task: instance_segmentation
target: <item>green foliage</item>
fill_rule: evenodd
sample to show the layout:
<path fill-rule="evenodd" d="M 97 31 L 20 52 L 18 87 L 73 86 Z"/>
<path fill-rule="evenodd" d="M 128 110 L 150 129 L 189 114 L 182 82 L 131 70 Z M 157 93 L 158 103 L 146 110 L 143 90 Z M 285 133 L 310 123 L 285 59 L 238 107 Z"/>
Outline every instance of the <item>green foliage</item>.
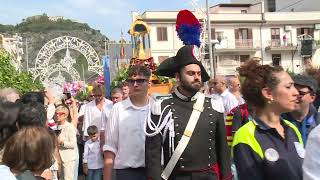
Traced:
<path fill-rule="evenodd" d="M 80 100 L 78 101 L 83 101 L 88 99 L 89 93 L 86 91 L 80 91 L 80 93 L 79 91 L 75 97 L 75 99 Z"/>
<path fill-rule="evenodd" d="M 28 45 L 26 49 L 24 48 L 25 55 L 28 50 L 28 57 L 29 67 L 33 67 L 38 53 L 43 46 L 49 41 L 55 38 L 62 36 L 69 36 L 76 37 L 85 41 L 89 43 L 94 49 L 97 53 L 100 58 L 104 53 L 104 47 L 105 45 L 104 40 L 108 39 L 105 35 L 101 34 L 100 31 L 92 29 L 87 23 L 83 23 L 75 22 L 71 20 L 67 19 L 57 19 L 56 21 L 50 20 L 46 14 L 42 14 L 44 15 L 28 17 L 22 20 L 22 22 L 16 25 L 0 25 L 0 33 L 6 37 L 10 37 L 17 33 L 23 38 L 23 45 L 21 46 L 26 47 L 26 41 Z M 79 52 L 75 50 L 70 49 L 71 56 L 78 62 L 74 64 L 74 68 L 80 73 L 81 77 L 87 80 L 91 79 L 93 76 L 93 72 L 88 71 L 88 63 L 84 55 Z M 57 63 L 65 56 L 65 49 L 57 52 L 52 56 L 50 60 L 50 64 Z M 26 70 L 27 65 L 26 56 L 22 56 L 22 70 Z"/>
<path fill-rule="evenodd" d="M 2 88 L 11 87 L 16 89 L 22 94 L 26 92 L 35 90 L 39 90 L 43 88 L 42 84 L 38 82 L 33 82 L 33 80 L 31 74 L 27 72 L 22 72 L 20 73 L 16 71 L 14 67 L 10 64 L 10 61 L 11 57 L 6 53 L 2 51 L 0 51 L 0 88 Z"/>
<path fill-rule="evenodd" d="M 111 89 L 116 88 L 114 87 L 119 87 L 126 79 L 127 81 L 128 75 L 128 67 L 124 66 L 122 66 L 117 73 L 114 79 L 112 80 L 111 85 Z M 155 82 L 158 83 L 162 83 L 160 84 L 165 83 L 163 84 L 167 83 L 172 82 L 174 85 L 176 82 L 174 78 L 170 78 L 163 76 L 155 76 L 157 77 L 159 81 Z"/>
<path fill-rule="evenodd" d="M 58 19 L 57 21 L 53 21 L 49 19 L 49 18 L 46 14 L 42 14 L 44 15 L 30 17 L 26 19 L 21 23 L 16 25 L 15 28 L 17 31 L 21 33 L 26 32 L 46 32 L 54 30 L 69 30 L 71 31 L 76 29 L 80 29 L 84 31 L 86 31 L 90 29 L 90 28 L 87 23 L 82 23 L 74 22 L 68 19 Z"/>
<path fill-rule="evenodd" d="M 14 30 L 14 26 L 12 25 L 4 25 L 0 24 L 0 32 L 4 32 L 13 31 Z"/>
<path fill-rule="evenodd" d="M 128 75 L 128 68 L 126 66 L 122 66 L 117 73 L 114 79 L 112 80 L 111 85 L 111 89 L 116 88 L 114 87 L 119 87 L 126 79 L 127 81 Z"/>
<path fill-rule="evenodd" d="M 168 83 L 171 79 L 172 81 L 175 80 L 164 76 L 157 76 L 158 80 L 159 78 L 160 83 Z"/>

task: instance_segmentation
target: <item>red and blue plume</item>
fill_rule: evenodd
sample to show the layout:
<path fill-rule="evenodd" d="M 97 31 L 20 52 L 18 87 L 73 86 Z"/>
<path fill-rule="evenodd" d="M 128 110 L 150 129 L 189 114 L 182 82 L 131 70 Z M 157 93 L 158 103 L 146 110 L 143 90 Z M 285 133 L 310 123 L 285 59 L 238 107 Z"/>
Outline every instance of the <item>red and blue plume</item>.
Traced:
<path fill-rule="evenodd" d="M 178 34 L 178 36 L 185 45 L 195 45 L 199 47 L 200 47 L 200 36 L 202 29 L 201 24 L 200 24 L 198 19 L 195 17 L 193 13 L 188 10 L 180 10 L 177 16 L 176 25 L 176 30 Z"/>

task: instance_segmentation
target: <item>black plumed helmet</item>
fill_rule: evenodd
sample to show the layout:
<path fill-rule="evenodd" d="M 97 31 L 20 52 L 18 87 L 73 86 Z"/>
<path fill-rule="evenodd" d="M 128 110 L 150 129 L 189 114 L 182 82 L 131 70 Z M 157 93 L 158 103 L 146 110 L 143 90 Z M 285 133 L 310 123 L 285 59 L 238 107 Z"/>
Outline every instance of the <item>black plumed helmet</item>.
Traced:
<path fill-rule="evenodd" d="M 156 75 L 163 76 L 171 77 L 175 77 L 175 73 L 179 72 L 181 68 L 190 64 L 196 64 L 200 66 L 201 70 L 201 78 L 203 82 L 207 82 L 210 78 L 204 67 L 200 61 L 199 60 L 199 54 L 198 49 L 199 48 L 194 45 L 185 45 L 179 49 L 176 55 L 165 60 L 158 66 L 156 73 Z"/>

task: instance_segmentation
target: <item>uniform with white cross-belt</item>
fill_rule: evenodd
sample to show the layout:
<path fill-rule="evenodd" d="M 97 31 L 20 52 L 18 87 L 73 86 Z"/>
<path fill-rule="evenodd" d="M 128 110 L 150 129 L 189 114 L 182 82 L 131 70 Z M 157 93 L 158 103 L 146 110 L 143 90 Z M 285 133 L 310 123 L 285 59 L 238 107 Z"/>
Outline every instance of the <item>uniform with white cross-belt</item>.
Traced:
<path fill-rule="evenodd" d="M 174 167 L 169 179 L 172 180 L 185 179 L 183 180 L 194 179 L 200 180 L 205 179 L 227 179 L 232 177 L 230 173 L 230 152 L 227 144 L 223 114 L 213 109 L 211 104 L 211 100 L 206 97 L 203 103 L 203 110 L 200 115 L 199 119 L 194 129 L 189 142 Z M 188 137 L 188 131 L 185 131 L 188 123 L 188 120 L 191 115 L 192 111 L 190 111 L 194 105 L 198 97 L 198 93 L 194 96 L 190 98 L 183 96 L 176 88 L 175 91 L 172 95 L 172 97 L 167 98 L 161 102 L 161 113 L 159 107 L 152 107 L 151 120 L 153 124 L 160 124 L 166 121 L 166 117 L 169 113 L 169 118 L 173 121 L 168 120 L 169 127 L 163 129 L 156 135 L 146 137 L 146 162 L 147 176 L 153 180 L 160 180 L 164 170 L 181 140 L 184 135 Z M 151 134 L 154 130 L 153 126 L 147 126 L 147 134 Z M 161 162 L 161 156 L 163 156 L 163 165 Z M 160 105 L 152 105 L 156 106 Z"/>

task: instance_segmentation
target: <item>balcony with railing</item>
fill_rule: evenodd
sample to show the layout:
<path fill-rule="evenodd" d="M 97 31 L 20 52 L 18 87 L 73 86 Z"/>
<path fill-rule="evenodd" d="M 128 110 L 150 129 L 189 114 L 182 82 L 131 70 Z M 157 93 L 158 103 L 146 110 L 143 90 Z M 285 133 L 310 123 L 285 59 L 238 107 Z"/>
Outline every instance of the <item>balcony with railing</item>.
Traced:
<path fill-rule="evenodd" d="M 251 39 L 235 39 L 235 47 L 238 48 L 253 48 L 253 40 Z"/>
<path fill-rule="evenodd" d="M 215 48 L 217 52 L 237 51 L 250 51 L 254 52 L 259 49 L 260 49 L 261 45 L 261 41 L 260 40 L 246 39 L 223 39 L 220 43 L 215 45 Z"/>
<path fill-rule="evenodd" d="M 289 40 L 279 39 L 273 39 L 271 40 L 270 40 L 266 42 L 267 44 L 266 48 L 267 52 L 269 50 L 273 51 L 280 50 L 294 50 L 296 47 L 296 45 L 294 45 L 290 42 L 287 41 Z"/>

